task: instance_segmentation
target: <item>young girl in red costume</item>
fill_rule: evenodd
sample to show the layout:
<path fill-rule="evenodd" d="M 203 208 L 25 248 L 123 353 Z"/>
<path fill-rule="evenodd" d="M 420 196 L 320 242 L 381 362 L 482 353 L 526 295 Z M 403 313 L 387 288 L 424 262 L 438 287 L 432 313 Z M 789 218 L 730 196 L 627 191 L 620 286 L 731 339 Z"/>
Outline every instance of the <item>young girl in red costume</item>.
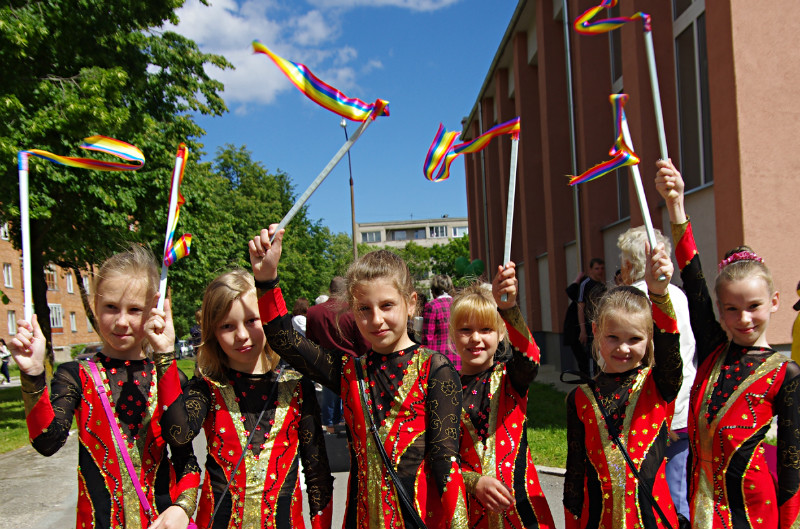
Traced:
<path fill-rule="evenodd" d="M 458 375 L 446 357 L 421 348 L 412 342 L 407 333 L 407 320 L 414 312 L 416 297 L 408 267 L 400 257 L 388 251 L 370 252 L 351 265 L 346 278 L 346 296 L 359 330 L 372 347 L 364 357 L 356 358 L 320 348 L 293 330 L 278 283 L 277 271 L 284 231 L 278 232 L 272 245 L 269 241 L 275 230 L 274 225 L 249 242 L 251 260 L 258 287 L 265 292 L 258 303 L 268 339 L 273 349 L 298 370 L 342 396 L 350 443 L 351 467 L 344 524 L 346 528 L 371 529 L 411 527 L 413 513 L 405 508 L 369 428 L 374 423 L 385 450 L 412 505 L 429 529 L 468 528 L 464 485 L 459 466 L 459 426 L 461 407 L 461 393 Z M 364 374 L 365 392 L 360 391 L 358 365 Z"/>
<path fill-rule="evenodd" d="M 567 428 L 568 451 L 563 500 L 567 528 L 650 529 L 665 527 L 662 514 L 672 528 L 677 529 L 677 518 L 665 476 L 665 455 L 675 399 L 681 386 L 682 370 L 677 324 L 667 289 L 674 268 L 662 245 L 647 254 L 645 277 L 650 298 L 636 288 L 627 286 L 615 287 L 605 294 L 599 303 L 593 323 L 595 356 L 602 371 L 594 378 L 572 391 L 567 398 Z M 612 436 L 616 436 L 626 450 L 643 483 L 636 478 Z M 649 488 L 662 513 L 657 512 L 645 492 Z"/>
<path fill-rule="evenodd" d="M 201 376 L 188 381 L 182 392 L 177 376 L 178 370 L 172 351 L 174 335 L 169 304 L 165 304 L 165 312 L 154 312 L 149 338 L 157 352 L 156 361 L 164 388 L 159 395 L 159 405 L 164 411 L 161 421 L 165 437 L 170 444 L 178 447 L 190 444 L 201 428 L 205 430 L 208 454 L 197 518 L 198 527 L 207 528 L 214 512 L 212 528 L 249 529 L 255 528 L 302 529 L 305 525 L 302 514 L 298 461 L 302 460 L 313 529 L 330 529 L 332 510 L 332 479 L 321 429 L 320 412 L 312 382 L 291 370 L 277 371 L 278 357 L 268 348 L 259 315 L 256 292 L 252 276 L 241 268 L 219 275 L 206 287 L 201 310 L 201 342 L 197 362 Z"/>
<path fill-rule="evenodd" d="M 157 394 L 161 389 L 153 362 L 144 354 L 144 321 L 155 302 L 159 278 L 155 260 L 150 252 L 137 245 L 127 251 L 113 256 L 101 265 L 95 277 L 93 306 L 103 349 L 91 359 L 63 363 L 58 368 L 47 390 L 44 369 L 45 339 L 34 315 L 31 322 L 18 321 L 18 332 L 10 344 L 14 358 L 20 368 L 23 397 L 29 434 L 33 447 L 44 456 L 53 455 L 66 441 L 75 415 L 79 431 L 79 486 L 76 527 L 109 528 L 186 528 L 195 507 L 196 489 L 199 482 L 199 468 L 190 447 L 172 450 L 171 465 L 159 424 L 161 410 L 157 405 Z M 111 402 L 124 445 L 118 447 L 93 379 L 90 363 L 97 365 L 104 389 Z M 122 450 L 127 451 L 147 499 L 155 513 L 149 519 L 142 507 L 123 460 Z"/>
<path fill-rule="evenodd" d="M 468 511 L 471 528 L 554 528 L 554 522 L 539 482 L 526 437 L 527 389 L 538 372 L 540 352 L 523 319 L 520 309 L 516 304 L 517 282 L 514 262 L 509 262 L 506 268 L 499 267 L 490 294 L 480 283 L 467 287 L 456 295 L 450 312 L 450 337 L 461 359 L 461 379 L 463 395 L 463 412 L 461 426 L 461 447 L 462 467 L 469 500 Z M 499 344 L 505 337 L 507 330 L 510 341 L 510 357 L 494 358 Z M 502 294 L 507 294 L 507 301 L 502 300 Z"/>
<path fill-rule="evenodd" d="M 716 320 L 689 221 L 684 208 L 684 185 L 681 175 L 670 161 L 659 161 L 655 185 L 665 200 L 672 224 L 676 256 L 687 295 L 698 360 L 696 380 L 691 396 L 689 421 L 690 465 L 689 501 L 692 525 L 696 528 L 787 528 L 800 526 L 800 372 L 799 366 L 769 346 L 766 333 L 771 315 L 778 309 L 779 299 L 769 271 L 762 259 L 745 246 L 731 251 L 720 264 L 715 286 L 721 322 Z M 778 482 L 776 488 L 765 458 L 764 439 L 776 414 L 778 431 Z"/>

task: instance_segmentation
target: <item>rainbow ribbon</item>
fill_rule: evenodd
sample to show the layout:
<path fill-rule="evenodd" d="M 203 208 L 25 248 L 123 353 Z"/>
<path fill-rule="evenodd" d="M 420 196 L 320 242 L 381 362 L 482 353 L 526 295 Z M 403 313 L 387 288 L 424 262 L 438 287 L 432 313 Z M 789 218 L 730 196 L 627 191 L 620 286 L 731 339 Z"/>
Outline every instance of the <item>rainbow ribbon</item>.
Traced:
<path fill-rule="evenodd" d="M 437 133 L 427 153 L 423 167 L 424 174 L 427 179 L 435 182 L 441 180 L 442 170 L 434 177 L 434 173 L 450 150 L 453 144 L 458 137 L 460 133 L 455 131 L 447 132 L 441 123 L 440 124 Z"/>
<path fill-rule="evenodd" d="M 177 242 L 173 243 L 181 206 L 185 203 L 185 199 L 180 192 L 179 188 L 182 182 L 187 160 L 188 162 L 188 149 L 186 145 L 182 143 L 179 146 L 176 157 L 182 160 L 177 188 L 170 190 L 170 204 L 173 191 L 178 193 L 177 205 L 172 223 L 169 228 L 169 234 L 165 242 L 164 256 L 163 261 L 164 265 L 168 267 L 178 260 L 190 254 L 191 247 L 192 235 L 188 234 L 182 235 Z"/>
<path fill-rule="evenodd" d="M 109 154 L 127 161 L 137 162 L 133 165 L 117 162 L 111 162 L 89 158 L 63 156 L 39 149 L 33 149 L 22 151 L 54 163 L 70 167 L 103 171 L 125 171 L 141 169 L 145 162 L 144 154 L 136 147 L 128 143 L 105 136 L 96 135 L 84 139 L 79 148 Z"/>
<path fill-rule="evenodd" d="M 621 167 L 635 165 L 639 163 L 639 158 L 627 144 L 624 139 L 622 124 L 624 117 L 624 106 L 628 99 L 628 94 L 613 94 L 608 98 L 614 108 L 615 116 L 615 133 L 616 141 L 608 153 L 614 157 L 609 160 L 596 165 L 579 176 L 570 176 L 569 186 L 584 183 L 596 179 Z"/>
<path fill-rule="evenodd" d="M 590 35 L 606 33 L 618 28 L 626 23 L 634 21 L 637 19 L 642 19 L 644 23 L 644 31 L 651 31 L 651 18 L 649 14 L 642 12 L 638 12 L 629 17 L 613 17 L 590 22 L 598 13 L 604 9 L 612 8 L 617 5 L 618 0 L 603 0 L 600 4 L 587 10 L 581 15 L 575 19 L 573 26 L 576 32 L 586 35 Z"/>
<path fill-rule="evenodd" d="M 442 135 L 443 128 L 441 124 L 427 157 L 424 168 L 425 176 L 430 180 L 436 182 L 445 180 L 449 177 L 450 167 L 452 163 L 459 155 L 479 152 L 483 149 L 497 136 L 511 134 L 513 139 L 518 139 L 520 130 L 520 118 L 518 117 L 495 126 L 471 141 L 464 142 L 449 148 L 443 156 L 435 151 L 440 148 L 449 139 Z M 432 176 L 436 166 L 431 166 L 435 155 L 437 163 L 441 165 L 436 176 Z M 444 134 L 457 134 L 453 132 Z M 432 150 L 435 154 L 431 155 Z"/>
<path fill-rule="evenodd" d="M 287 60 L 275 54 L 259 41 L 255 40 L 252 44 L 255 53 L 261 53 L 267 55 L 289 79 L 292 83 L 310 99 L 321 106 L 345 118 L 355 121 L 363 122 L 370 118 L 375 119 L 376 116 L 389 116 L 388 102 L 378 98 L 375 103 L 367 104 L 359 99 L 349 98 L 338 90 L 325 83 L 315 76 L 305 65 Z"/>

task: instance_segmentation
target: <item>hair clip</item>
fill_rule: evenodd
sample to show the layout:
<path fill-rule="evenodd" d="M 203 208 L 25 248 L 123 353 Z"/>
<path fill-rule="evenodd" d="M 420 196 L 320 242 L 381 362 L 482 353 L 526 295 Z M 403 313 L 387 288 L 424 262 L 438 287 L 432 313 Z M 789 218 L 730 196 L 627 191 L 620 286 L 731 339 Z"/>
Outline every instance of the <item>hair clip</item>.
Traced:
<path fill-rule="evenodd" d="M 735 253 L 724 259 L 719 263 L 718 267 L 719 271 L 729 265 L 739 261 L 746 261 L 748 260 L 763 263 L 763 259 L 756 254 L 752 252 L 748 251 L 741 251 Z"/>

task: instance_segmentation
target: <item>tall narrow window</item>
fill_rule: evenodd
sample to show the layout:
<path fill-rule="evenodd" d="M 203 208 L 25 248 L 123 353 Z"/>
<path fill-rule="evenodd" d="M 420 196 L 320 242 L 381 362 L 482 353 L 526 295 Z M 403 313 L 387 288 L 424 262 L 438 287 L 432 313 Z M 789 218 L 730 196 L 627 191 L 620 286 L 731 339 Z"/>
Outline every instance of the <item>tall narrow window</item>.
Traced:
<path fill-rule="evenodd" d="M 708 90 L 708 68 L 704 8 L 705 0 L 673 0 L 673 11 L 675 16 L 674 29 L 679 122 L 681 171 L 685 181 L 687 190 L 698 187 L 713 181 L 713 170 L 711 144 L 711 127 Z"/>
<path fill-rule="evenodd" d="M 71 293 L 70 294 L 74 293 L 73 278 L 74 277 L 72 271 L 68 271 L 65 276 L 67 293 Z"/>
<path fill-rule="evenodd" d="M 63 333 L 63 315 L 62 308 L 60 304 L 49 304 L 50 316 L 51 331 L 54 333 Z"/>
<path fill-rule="evenodd" d="M 45 268 L 45 277 L 48 291 L 53 291 L 58 290 L 57 281 L 57 274 L 55 269 L 51 267 Z"/>
<path fill-rule="evenodd" d="M 13 288 L 13 269 L 11 263 L 3 263 L 4 286 L 8 288 Z"/>
<path fill-rule="evenodd" d="M 69 316 L 71 332 L 76 333 L 77 331 L 77 326 L 76 313 L 74 312 L 70 312 Z"/>
<path fill-rule="evenodd" d="M 10 238 L 8 224 L 7 222 L 0 226 L 0 239 L 3 240 L 9 240 Z"/>
<path fill-rule="evenodd" d="M 16 319 L 16 315 L 14 310 L 9 310 L 7 313 L 7 319 L 8 335 L 16 335 L 17 331 Z"/>

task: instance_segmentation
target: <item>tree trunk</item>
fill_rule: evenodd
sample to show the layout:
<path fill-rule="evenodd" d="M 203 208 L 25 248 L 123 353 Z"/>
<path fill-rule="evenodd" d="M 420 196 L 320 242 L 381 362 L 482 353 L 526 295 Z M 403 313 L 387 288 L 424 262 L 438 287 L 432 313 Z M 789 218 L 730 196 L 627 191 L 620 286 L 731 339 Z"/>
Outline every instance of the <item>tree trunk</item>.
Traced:
<path fill-rule="evenodd" d="M 32 294 L 34 309 L 39 324 L 46 341 L 46 347 L 45 368 L 48 380 L 52 377 L 54 365 L 54 356 L 52 344 L 52 331 L 50 323 L 50 312 L 47 297 L 47 285 L 45 275 L 46 263 L 43 258 L 42 237 L 40 231 L 40 224 L 32 219 L 30 223 L 31 233 L 31 254 L 30 258 L 31 266 Z"/>

